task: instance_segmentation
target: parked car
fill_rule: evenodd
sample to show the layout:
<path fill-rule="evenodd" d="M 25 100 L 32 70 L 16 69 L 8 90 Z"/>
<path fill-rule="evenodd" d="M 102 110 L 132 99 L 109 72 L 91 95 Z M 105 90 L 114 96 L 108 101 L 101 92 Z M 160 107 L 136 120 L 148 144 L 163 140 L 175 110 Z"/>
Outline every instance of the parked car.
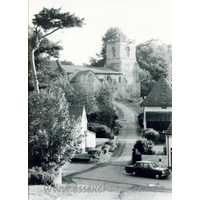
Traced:
<path fill-rule="evenodd" d="M 135 175 L 139 176 L 156 177 L 154 178 L 158 179 L 162 177 L 168 177 L 171 173 L 171 171 L 167 168 L 166 168 L 155 162 L 151 161 L 137 161 L 136 164 L 127 166 L 125 166 L 125 171 L 128 173 L 133 173 Z"/>

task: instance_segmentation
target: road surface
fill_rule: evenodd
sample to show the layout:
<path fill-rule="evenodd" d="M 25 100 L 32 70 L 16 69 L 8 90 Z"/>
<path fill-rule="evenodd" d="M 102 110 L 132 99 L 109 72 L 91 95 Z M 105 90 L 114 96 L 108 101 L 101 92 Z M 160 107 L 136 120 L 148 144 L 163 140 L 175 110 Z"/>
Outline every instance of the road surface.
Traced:
<path fill-rule="evenodd" d="M 151 187 L 156 185 L 165 188 L 164 192 L 170 193 L 172 188 L 172 183 L 171 178 L 158 180 L 151 178 L 140 177 L 136 177 L 131 174 L 126 173 L 124 170 L 124 166 L 130 163 L 132 155 L 132 149 L 135 142 L 140 134 L 136 116 L 134 112 L 129 108 L 122 104 L 115 101 L 115 106 L 122 110 L 124 114 L 124 119 L 119 120 L 121 125 L 123 126 L 118 136 L 119 140 L 119 146 L 118 151 L 114 153 L 113 157 L 106 162 L 97 164 L 86 164 L 76 163 L 78 164 L 73 163 L 69 164 L 66 168 L 63 168 L 63 183 L 67 184 L 71 184 L 93 186 L 107 185 L 114 186 L 118 185 L 119 186 L 142 187 L 146 187 L 147 185 Z M 124 195 L 128 195 L 128 193 L 124 193 Z"/>

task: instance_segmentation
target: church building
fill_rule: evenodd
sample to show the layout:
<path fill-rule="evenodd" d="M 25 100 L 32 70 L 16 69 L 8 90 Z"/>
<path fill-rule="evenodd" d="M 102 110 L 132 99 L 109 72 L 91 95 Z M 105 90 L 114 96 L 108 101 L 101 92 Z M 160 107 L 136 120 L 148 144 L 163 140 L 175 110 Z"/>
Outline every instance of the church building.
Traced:
<path fill-rule="evenodd" d="M 106 49 L 107 49 L 107 54 L 106 52 L 107 57 L 105 66 L 99 67 L 86 66 L 74 65 L 61 65 L 59 61 L 57 61 L 57 69 L 65 73 L 69 83 L 73 78 L 77 72 L 82 71 L 90 71 L 94 73 L 96 77 L 100 80 L 106 80 L 112 85 L 115 90 L 115 97 L 120 98 L 130 99 L 130 100 L 135 98 L 140 97 L 140 84 L 138 70 L 138 65 L 136 60 L 135 51 L 135 40 L 130 40 L 122 33 L 116 31 L 115 35 L 112 37 L 113 39 L 108 41 Z"/>

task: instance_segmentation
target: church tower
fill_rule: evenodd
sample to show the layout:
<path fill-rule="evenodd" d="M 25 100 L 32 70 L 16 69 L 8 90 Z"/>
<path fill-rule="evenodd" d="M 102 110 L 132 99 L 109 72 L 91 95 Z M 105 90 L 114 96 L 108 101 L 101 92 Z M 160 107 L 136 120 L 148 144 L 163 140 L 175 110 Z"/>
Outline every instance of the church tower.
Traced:
<path fill-rule="evenodd" d="M 127 93 L 128 98 L 140 97 L 140 84 L 138 70 L 138 66 L 135 55 L 135 41 L 133 40 L 129 40 L 122 32 L 116 31 L 114 35 L 111 40 L 109 40 L 108 39 L 106 51 L 107 49 L 107 56 L 106 63 L 105 67 L 110 68 L 111 68 L 117 71 L 122 72 L 127 81 L 127 88 L 126 88 L 128 95 Z"/>

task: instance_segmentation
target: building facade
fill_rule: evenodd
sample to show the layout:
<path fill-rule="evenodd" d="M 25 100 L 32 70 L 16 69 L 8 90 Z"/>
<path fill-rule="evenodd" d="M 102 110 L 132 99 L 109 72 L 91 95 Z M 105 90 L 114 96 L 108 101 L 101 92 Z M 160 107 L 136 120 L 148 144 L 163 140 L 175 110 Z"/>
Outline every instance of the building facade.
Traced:
<path fill-rule="evenodd" d="M 119 35 L 116 35 L 115 39 L 109 40 L 107 43 L 107 58 L 105 67 L 108 68 L 112 68 L 122 73 L 123 75 L 118 77 L 117 85 L 118 91 L 119 89 L 119 94 L 125 98 L 127 98 L 131 99 L 135 97 L 140 97 L 140 84 L 138 70 L 138 65 L 136 60 L 135 51 L 135 42 L 133 39 L 132 41 L 126 38 Z M 126 84 L 125 86 L 121 84 L 122 77 L 126 79 Z"/>
<path fill-rule="evenodd" d="M 57 69 L 65 73 L 68 81 L 71 81 L 76 74 L 78 74 L 78 71 L 92 71 L 100 81 L 103 79 L 108 81 L 113 87 L 115 91 L 115 97 L 120 98 L 128 99 L 132 99 L 140 97 L 140 85 L 138 69 L 139 68 L 136 60 L 135 51 L 135 40 L 130 40 L 121 33 L 117 33 L 113 37 L 113 39 L 108 41 L 106 49 L 107 49 L 106 55 L 107 57 L 105 66 L 99 67 L 86 66 L 70 65 L 61 65 L 59 61 L 57 61 Z"/>
<path fill-rule="evenodd" d="M 156 130 L 161 132 L 166 131 L 170 124 L 172 120 L 172 89 L 170 84 L 165 77 L 160 77 L 160 78 L 147 96 L 141 104 L 144 110 L 144 116 L 143 123 L 144 129 L 148 128 L 152 128 Z"/>

